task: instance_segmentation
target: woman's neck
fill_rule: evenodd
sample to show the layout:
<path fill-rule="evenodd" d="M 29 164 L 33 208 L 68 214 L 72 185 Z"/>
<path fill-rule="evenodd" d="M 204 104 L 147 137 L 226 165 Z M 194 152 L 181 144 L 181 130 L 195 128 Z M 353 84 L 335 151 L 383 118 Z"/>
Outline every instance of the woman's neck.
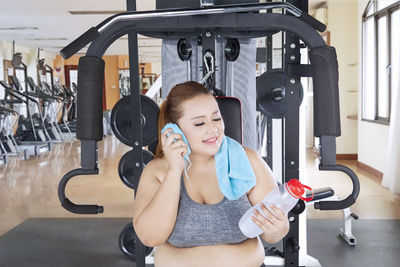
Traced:
<path fill-rule="evenodd" d="M 200 155 L 192 153 L 189 156 L 190 160 L 192 164 L 193 165 L 197 167 L 195 168 L 202 168 L 206 167 L 214 161 L 214 156 L 208 156 Z"/>

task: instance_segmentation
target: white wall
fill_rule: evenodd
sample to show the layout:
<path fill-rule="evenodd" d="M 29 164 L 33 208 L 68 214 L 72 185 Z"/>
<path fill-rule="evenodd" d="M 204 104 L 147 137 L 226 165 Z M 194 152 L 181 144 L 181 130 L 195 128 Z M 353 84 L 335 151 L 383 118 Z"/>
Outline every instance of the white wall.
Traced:
<path fill-rule="evenodd" d="M 388 144 L 389 126 L 385 125 L 378 124 L 370 122 L 366 122 L 361 120 L 361 92 L 358 98 L 359 107 L 358 112 L 359 116 L 358 123 L 359 130 L 358 137 L 358 160 L 363 163 L 368 165 L 382 172 L 384 171 L 385 164 L 388 151 L 387 148 Z M 359 3 L 359 18 L 358 22 L 359 32 L 359 47 L 363 46 L 362 45 L 361 41 L 362 25 L 361 20 L 363 12 L 368 2 L 367 0 L 360 0 Z M 362 78 L 361 73 L 362 59 L 361 48 L 359 52 L 360 65 L 358 77 L 359 77 L 360 91 L 362 83 L 360 79 Z"/>
<path fill-rule="evenodd" d="M 369 0 L 349 1 L 329 1 L 325 4 L 328 8 L 328 23 L 327 28 L 331 34 L 331 45 L 335 47 L 337 52 L 339 67 L 339 88 L 342 136 L 337 139 L 337 154 L 350 154 L 357 153 L 359 161 L 383 172 L 387 155 L 388 136 L 389 132 L 389 126 L 363 121 L 361 119 L 361 98 L 362 44 L 362 14 Z M 358 121 L 348 119 L 347 116 L 358 114 Z"/>
<path fill-rule="evenodd" d="M 1 81 L 5 80 L 4 71 L 4 67 L 3 60 L 11 60 L 12 58 L 12 42 L 2 41 L 0 41 L 0 79 Z M 4 99 L 5 93 L 4 89 L 1 85 L 0 87 L 0 99 Z"/>
<path fill-rule="evenodd" d="M 3 62 L 4 58 L 6 60 L 11 60 L 12 56 L 12 43 L 4 41 L 0 41 L 0 80 L 4 80 L 4 75 Z"/>
<path fill-rule="evenodd" d="M 330 31 L 331 46 L 335 47 L 339 66 L 339 99 L 341 127 L 341 136 L 337 138 L 337 154 L 357 154 L 358 148 L 357 136 L 358 128 L 357 121 L 349 119 L 346 116 L 353 115 L 357 115 L 358 109 L 358 99 L 359 83 L 357 77 L 359 66 L 358 53 L 359 49 L 358 34 L 358 1 L 327 1 L 328 13 L 328 21 L 327 30 Z"/>
<path fill-rule="evenodd" d="M 27 65 L 27 75 L 33 78 L 36 84 L 37 82 L 37 64 L 36 60 L 37 56 L 37 48 L 32 48 L 24 47 L 16 45 L 15 48 L 15 53 L 19 51 L 22 55 L 22 62 Z M 0 79 L 1 81 L 5 80 L 4 73 L 3 64 L 3 60 L 12 60 L 12 41 L 0 41 Z M 45 63 L 52 67 L 53 67 L 53 60 L 56 54 L 52 52 L 47 52 L 41 51 L 40 58 L 45 58 Z M 5 93 L 4 88 L 0 86 L 0 99 L 4 99 Z"/>
<path fill-rule="evenodd" d="M 15 45 L 15 53 L 20 52 L 22 55 L 22 61 L 27 67 L 27 75 L 33 78 L 37 84 L 37 48 L 32 48 Z M 0 41 L 0 80 L 4 80 L 3 60 L 12 60 L 12 41 Z M 44 58 L 47 65 L 53 67 L 53 60 L 57 53 L 51 52 L 40 51 L 40 58 Z"/>
<path fill-rule="evenodd" d="M 327 12 L 318 12 L 315 10 L 310 10 L 311 14 L 327 14 L 327 17 L 320 17 L 319 19 L 326 22 L 327 28 L 326 32 L 330 32 L 330 46 L 335 46 L 339 68 L 339 99 L 341 130 L 341 136 L 336 139 L 337 147 L 336 154 L 358 154 L 358 126 L 357 121 L 346 117 L 352 115 L 357 115 L 358 111 L 358 94 L 359 89 L 357 76 L 359 67 L 358 60 L 358 53 L 359 49 L 358 42 L 358 5 L 357 1 L 328 1 L 319 6 L 320 10 L 327 10 Z M 307 147 L 312 147 L 313 143 L 313 96 L 312 91 L 305 93 L 304 104 L 308 105 L 306 112 L 307 119 L 306 140 Z M 310 80 L 309 90 L 312 90 L 312 80 Z M 315 140 L 315 146 L 319 144 L 319 140 Z"/>
<path fill-rule="evenodd" d="M 151 62 L 152 73 L 161 74 L 161 62 L 153 62 L 152 64 Z"/>

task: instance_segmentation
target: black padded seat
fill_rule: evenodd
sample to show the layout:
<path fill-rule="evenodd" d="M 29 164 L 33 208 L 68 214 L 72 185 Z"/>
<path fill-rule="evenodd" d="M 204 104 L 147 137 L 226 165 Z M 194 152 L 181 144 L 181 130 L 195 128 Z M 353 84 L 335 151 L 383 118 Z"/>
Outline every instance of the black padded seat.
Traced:
<path fill-rule="evenodd" d="M 233 139 L 242 145 L 242 120 L 241 103 L 239 99 L 231 97 L 216 97 L 222 117 L 224 121 L 225 127 L 225 135 Z"/>

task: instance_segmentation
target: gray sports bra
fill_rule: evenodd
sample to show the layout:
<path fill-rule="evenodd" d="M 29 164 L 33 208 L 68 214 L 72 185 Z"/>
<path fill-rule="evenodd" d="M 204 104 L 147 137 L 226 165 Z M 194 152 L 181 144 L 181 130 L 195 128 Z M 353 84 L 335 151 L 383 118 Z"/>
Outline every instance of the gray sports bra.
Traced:
<path fill-rule="evenodd" d="M 242 216 L 248 209 L 252 207 L 246 194 L 236 200 L 231 201 L 225 197 L 221 202 L 209 205 L 197 203 L 190 198 L 186 190 L 182 175 L 181 182 L 180 197 L 176 222 L 174 228 L 167 241 L 172 245 L 176 247 L 191 247 L 205 245 L 233 244 L 242 242 L 248 238 L 243 235 L 238 226 L 238 222 Z"/>

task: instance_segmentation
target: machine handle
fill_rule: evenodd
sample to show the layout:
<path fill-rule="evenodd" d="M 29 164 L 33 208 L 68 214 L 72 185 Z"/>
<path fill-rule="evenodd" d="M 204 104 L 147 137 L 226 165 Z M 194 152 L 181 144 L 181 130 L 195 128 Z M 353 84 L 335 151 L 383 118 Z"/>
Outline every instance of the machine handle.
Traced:
<path fill-rule="evenodd" d="M 25 103 L 27 103 L 27 100 L 25 100 L 21 97 L 24 97 L 30 101 L 34 103 L 38 104 L 38 101 L 30 97 L 29 98 L 29 94 L 23 93 L 19 91 L 7 88 L 5 88 L 5 92 L 6 92 L 17 99 L 23 101 Z"/>
<path fill-rule="evenodd" d="M 75 204 L 68 199 L 65 195 L 65 191 L 66 185 L 70 179 L 76 176 L 81 175 L 88 175 L 97 174 L 100 172 L 97 168 L 93 170 L 87 170 L 79 168 L 80 169 L 75 169 L 65 174 L 59 184 L 58 190 L 58 194 L 62 207 L 69 211 L 73 213 L 80 214 L 94 214 L 103 213 L 104 209 L 103 206 L 91 205 L 79 205 Z"/>
<path fill-rule="evenodd" d="M 45 98 L 55 100 L 59 101 L 61 101 L 63 100 L 59 97 L 49 95 L 42 93 L 31 92 L 27 92 L 28 95 L 34 97 L 45 99 L 47 99 Z"/>
<path fill-rule="evenodd" d="M 314 203 L 314 205 L 315 209 L 326 210 L 338 210 L 347 208 L 354 204 L 359 194 L 360 188 L 360 186 L 358 178 L 354 172 L 349 168 L 345 166 L 339 164 L 335 165 L 324 165 L 320 164 L 319 167 L 320 170 L 337 171 L 341 171 L 345 173 L 349 176 L 352 181 L 353 186 L 353 190 L 352 192 L 346 199 L 338 201 L 321 201 Z"/>
<path fill-rule="evenodd" d="M 5 92 L 10 95 L 14 98 L 16 98 L 11 100 L 5 99 L 6 104 L 7 103 L 18 103 L 18 102 L 14 100 L 16 99 L 20 101 L 19 103 L 27 103 L 27 101 L 21 97 L 16 95 L 14 95 L 14 93 L 10 90 L 12 89 L 5 89 Z"/>
<path fill-rule="evenodd" d="M 78 52 L 80 50 L 85 46 L 95 39 L 99 34 L 99 32 L 96 27 L 92 27 L 75 40 L 60 51 L 61 56 L 65 59 L 67 59 Z"/>
<path fill-rule="evenodd" d="M 0 106 L 0 111 L 6 112 L 9 113 L 13 113 L 15 115 L 19 115 L 18 112 L 15 111 L 11 109 L 6 108 L 2 106 Z"/>

